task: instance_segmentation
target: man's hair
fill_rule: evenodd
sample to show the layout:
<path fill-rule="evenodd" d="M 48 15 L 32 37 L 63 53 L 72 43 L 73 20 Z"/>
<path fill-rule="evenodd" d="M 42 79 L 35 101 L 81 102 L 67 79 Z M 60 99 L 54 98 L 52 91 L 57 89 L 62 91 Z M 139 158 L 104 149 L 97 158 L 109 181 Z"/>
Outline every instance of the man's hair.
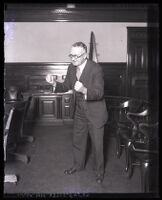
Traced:
<path fill-rule="evenodd" d="M 72 47 L 82 47 L 85 51 L 87 54 L 87 46 L 82 42 L 77 42 L 73 44 Z"/>

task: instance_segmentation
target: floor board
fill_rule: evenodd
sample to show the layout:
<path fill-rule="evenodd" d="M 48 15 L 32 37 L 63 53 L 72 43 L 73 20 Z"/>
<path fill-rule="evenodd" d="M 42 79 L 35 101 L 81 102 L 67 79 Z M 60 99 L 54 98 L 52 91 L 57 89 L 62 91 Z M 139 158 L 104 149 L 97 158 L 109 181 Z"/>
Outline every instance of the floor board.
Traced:
<path fill-rule="evenodd" d="M 67 125 L 65 126 L 52 126 L 48 127 L 44 126 L 38 126 L 30 128 L 30 134 L 35 137 L 35 141 L 32 143 L 25 143 L 19 147 L 17 151 L 26 154 L 30 156 L 30 161 L 27 165 L 19 161 L 8 161 L 5 166 L 5 173 L 14 173 L 19 176 L 19 180 L 17 185 L 9 183 L 4 183 L 4 194 L 55 194 L 61 193 L 68 194 L 72 193 L 83 194 L 91 194 L 95 193 L 100 194 L 127 194 L 140 193 L 140 175 L 139 168 L 135 168 L 134 172 L 134 176 L 130 179 L 127 178 L 124 170 L 125 158 L 123 153 L 121 158 L 117 160 L 115 153 L 115 141 L 114 137 L 109 137 L 107 134 L 104 138 L 105 165 L 105 175 L 103 183 L 100 185 L 95 182 L 94 172 L 92 169 L 92 160 L 90 150 L 86 165 L 85 170 L 74 174 L 70 176 L 63 174 L 64 170 L 71 166 L 72 160 L 72 125 Z"/>

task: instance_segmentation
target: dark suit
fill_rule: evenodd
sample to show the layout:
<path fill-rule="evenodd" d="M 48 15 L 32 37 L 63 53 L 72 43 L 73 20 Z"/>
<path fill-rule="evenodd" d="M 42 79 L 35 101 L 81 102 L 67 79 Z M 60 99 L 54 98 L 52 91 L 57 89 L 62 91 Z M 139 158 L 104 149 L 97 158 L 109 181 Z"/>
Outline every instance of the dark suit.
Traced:
<path fill-rule="evenodd" d="M 87 136 L 89 131 L 89 133 L 92 141 L 92 145 L 93 151 L 95 157 L 97 173 L 104 173 L 103 145 L 104 125 L 106 122 L 108 117 L 106 105 L 104 97 L 104 81 L 102 69 L 100 65 L 92 61 L 88 60 L 87 59 L 87 63 L 83 71 L 79 81 L 83 83 L 83 84 L 87 89 L 87 100 L 85 100 L 83 94 L 78 92 L 74 91 L 75 97 L 74 125 L 73 142 L 74 164 L 76 168 L 80 169 L 84 168 L 86 152 Z M 68 68 L 67 75 L 64 83 L 57 83 L 55 92 L 64 92 L 74 88 L 75 82 L 77 81 L 76 74 L 76 67 L 70 64 Z"/>

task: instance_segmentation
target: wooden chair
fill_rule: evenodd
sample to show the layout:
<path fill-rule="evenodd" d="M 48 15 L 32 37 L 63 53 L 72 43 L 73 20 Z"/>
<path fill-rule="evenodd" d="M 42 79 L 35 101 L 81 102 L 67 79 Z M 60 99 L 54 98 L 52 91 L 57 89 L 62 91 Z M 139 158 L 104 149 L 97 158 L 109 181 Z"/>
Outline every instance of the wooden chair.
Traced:
<path fill-rule="evenodd" d="M 8 116 L 6 116 L 7 120 L 6 120 L 4 132 L 3 137 L 4 135 L 3 140 L 4 156 L 4 160 L 6 163 L 6 154 L 7 144 L 8 134 L 10 127 L 11 122 L 13 115 L 14 109 L 13 107 L 10 111 Z M 16 175 L 14 174 L 5 174 L 4 177 L 4 183 L 8 183 L 6 182 L 13 183 L 17 183 L 18 180 Z"/>
<path fill-rule="evenodd" d="M 7 88 L 6 88 L 4 93 L 5 99 L 6 102 L 10 102 L 21 101 L 23 100 L 23 96 L 20 90 L 17 86 L 11 86 Z"/>
<path fill-rule="evenodd" d="M 23 96 L 20 89 L 18 87 L 14 86 L 11 86 L 9 87 L 5 90 L 5 104 L 9 106 L 7 107 L 11 107 L 10 108 L 14 106 L 14 107 L 20 104 L 22 104 L 18 102 L 23 102 L 23 101 L 25 102 L 25 107 L 24 112 L 23 112 L 21 117 L 22 123 L 21 122 L 20 132 L 21 140 L 25 142 L 32 142 L 34 141 L 34 137 L 33 136 L 25 135 L 24 134 L 24 120 L 27 114 L 31 101 L 32 97 L 30 95 L 27 100 L 23 100 Z"/>
<path fill-rule="evenodd" d="M 151 183 L 152 181 L 155 186 L 158 183 L 154 184 L 156 181 L 157 183 L 158 175 L 158 162 L 159 164 L 158 155 L 159 151 L 158 138 L 158 121 L 152 123 L 148 121 L 146 122 L 142 122 L 138 124 L 138 129 L 134 133 L 131 138 L 128 142 L 127 147 L 128 147 L 127 151 L 128 155 L 128 177 L 131 178 L 133 174 L 133 170 L 134 166 L 138 166 L 140 167 L 141 177 L 141 191 L 144 192 L 151 192 Z M 152 173 L 154 177 L 155 175 L 155 177 L 154 181 L 150 176 Z M 128 113 L 129 117 L 132 115 Z"/>
<path fill-rule="evenodd" d="M 139 131 L 139 123 L 146 121 L 147 121 L 148 115 L 148 108 L 144 110 L 143 111 L 138 113 L 128 112 L 127 115 L 126 114 L 128 120 L 130 124 L 129 127 L 129 131 L 124 133 L 127 133 L 125 134 L 120 133 L 120 137 L 122 138 L 124 142 L 124 146 L 126 158 L 126 161 L 125 172 L 128 172 L 129 168 L 129 160 L 128 149 L 129 145 L 133 138 L 137 141 L 135 142 L 140 142 L 141 140 L 141 135 Z M 130 176 L 129 172 L 128 174 L 127 173 L 128 177 Z"/>
<path fill-rule="evenodd" d="M 116 133 L 116 154 L 118 158 L 120 157 L 122 148 L 123 145 L 122 145 L 119 136 L 119 132 L 120 134 L 121 129 L 125 129 L 125 131 L 128 131 L 132 126 L 131 122 L 129 121 L 127 117 L 127 113 L 131 111 L 136 113 L 139 112 L 144 109 L 144 105 L 142 101 L 143 100 L 139 100 L 131 98 L 132 99 L 129 99 L 120 103 L 119 105 L 115 106 L 111 106 L 110 109 L 115 113 L 116 121 L 115 119 Z M 119 145 L 120 143 L 121 145 Z"/>
<path fill-rule="evenodd" d="M 27 115 L 28 110 L 31 102 L 32 97 L 30 96 L 25 102 L 24 100 L 25 104 L 25 108 L 24 111 L 22 115 L 22 121 L 20 129 L 20 133 L 21 141 L 24 142 L 34 142 L 34 137 L 30 135 L 25 135 L 24 132 L 24 124 L 25 118 Z"/>
<path fill-rule="evenodd" d="M 26 105 L 26 101 L 22 101 L 12 104 L 5 104 L 5 111 L 6 115 L 9 111 L 10 113 L 10 109 L 14 108 L 14 111 L 10 126 L 10 128 L 8 131 L 7 155 L 9 157 L 11 157 L 17 160 L 24 161 L 22 162 L 28 163 L 29 161 L 29 157 L 26 155 L 18 153 L 16 151 L 18 144 L 22 143 L 22 140 L 21 131 L 24 118 L 25 107 Z"/>
<path fill-rule="evenodd" d="M 149 173 L 152 169 L 153 166 L 155 170 L 151 172 L 153 172 L 154 176 L 158 170 L 158 146 L 159 148 L 158 141 L 159 141 L 158 136 L 158 112 L 154 105 L 149 104 L 149 106 L 146 112 L 141 113 L 141 115 L 137 115 L 136 113 L 127 112 L 127 117 L 132 124 L 133 126 L 132 133 L 131 137 L 127 141 L 127 145 L 128 169 L 128 176 L 130 179 L 133 173 L 134 166 L 140 166 L 141 174 L 141 191 L 144 192 L 149 192 L 151 191 L 150 182 L 151 178 Z M 140 120 L 137 119 L 140 118 Z"/>
<path fill-rule="evenodd" d="M 116 129 L 116 151 L 117 158 L 121 158 L 120 157 L 123 149 L 125 152 L 125 157 L 126 161 L 125 166 L 125 171 L 128 171 L 128 165 L 127 148 L 127 141 L 131 138 L 133 127 L 133 126 L 132 122 L 128 119 L 127 114 L 127 113 L 131 111 L 135 113 L 139 113 L 136 115 L 142 115 L 143 111 L 146 109 L 147 105 L 147 103 L 141 100 L 135 99 L 132 98 L 120 104 L 119 106 L 113 108 L 115 109 L 117 113 L 116 116 L 117 116 Z"/>

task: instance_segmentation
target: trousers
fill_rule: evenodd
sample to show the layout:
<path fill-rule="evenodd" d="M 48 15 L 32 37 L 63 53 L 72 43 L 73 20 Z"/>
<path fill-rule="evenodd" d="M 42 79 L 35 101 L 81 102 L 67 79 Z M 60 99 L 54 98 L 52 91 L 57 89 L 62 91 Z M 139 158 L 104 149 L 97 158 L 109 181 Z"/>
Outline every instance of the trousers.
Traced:
<path fill-rule="evenodd" d="M 100 128 L 96 128 L 96 127 L 91 121 L 90 122 L 86 116 L 83 104 L 84 104 L 84 100 L 80 97 L 76 97 L 76 107 L 74 117 L 73 137 L 72 142 L 72 146 L 74 162 L 74 165 L 77 170 L 81 170 L 84 169 L 85 165 L 87 148 L 88 135 L 90 136 L 92 147 L 92 154 L 94 161 L 94 165 L 96 172 L 96 174 L 100 174 L 103 175 L 104 173 L 104 159 L 103 146 L 104 126 Z"/>

